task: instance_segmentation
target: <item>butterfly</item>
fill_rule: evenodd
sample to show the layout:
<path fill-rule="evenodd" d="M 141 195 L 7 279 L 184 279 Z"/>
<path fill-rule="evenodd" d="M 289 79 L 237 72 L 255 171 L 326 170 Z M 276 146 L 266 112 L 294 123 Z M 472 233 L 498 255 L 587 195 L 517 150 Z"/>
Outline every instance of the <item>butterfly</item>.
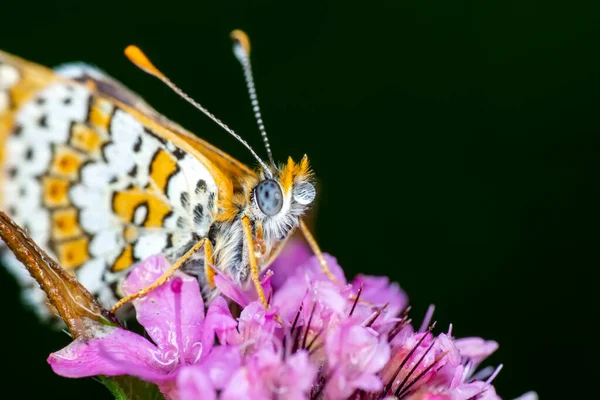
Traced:
<path fill-rule="evenodd" d="M 270 161 L 264 162 L 246 141 L 176 86 L 135 46 L 129 46 L 124 53 L 138 67 L 161 80 L 183 98 L 208 116 L 247 148 L 258 162 L 258 168 L 252 169 L 158 113 L 140 97 L 98 69 L 81 63 L 66 64 L 53 70 L 0 51 L 0 205 L 13 219 L 27 230 L 32 238 L 97 297 L 103 306 L 116 308 L 165 281 L 168 274 L 144 291 L 124 300 L 119 288 L 130 267 L 154 254 L 163 254 L 178 268 L 199 278 L 205 297 L 215 293 L 214 273 L 226 274 L 238 285 L 254 285 L 263 304 L 268 305 L 259 280 L 261 274 L 280 251 L 287 238 L 299 227 L 329 276 L 334 280 L 318 246 L 302 219 L 317 195 L 307 156 L 296 162 L 291 159 L 279 166 L 273 159 L 259 108 L 250 61 L 250 44 L 245 32 L 237 30 L 231 33 L 234 44 L 234 53 L 242 65 L 253 108 Z M 46 311 L 44 295 L 25 274 L 18 261 L 5 254 L 5 263 L 23 284 L 25 297 L 42 316 Z"/>

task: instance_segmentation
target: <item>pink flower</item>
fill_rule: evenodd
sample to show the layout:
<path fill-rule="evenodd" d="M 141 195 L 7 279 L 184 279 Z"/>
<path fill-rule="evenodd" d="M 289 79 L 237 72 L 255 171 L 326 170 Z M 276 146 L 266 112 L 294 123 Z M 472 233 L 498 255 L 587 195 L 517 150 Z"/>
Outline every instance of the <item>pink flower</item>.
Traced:
<path fill-rule="evenodd" d="M 138 320 L 150 337 L 152 342 L 133 332 L 117 327 L 107 327 L 102 336 L 89 340 L 77 339 L 63 349 L 50 355 L 48 361 L 56 374 L 69 377 L 133 375 L 147 381 L 157 383 L 163 392 L 169 393 L 173 384 L 182 370 L 188 370 L 182 380 L 185 381 L 190 373 L 187 366 L 204 364 L 208 366 L 218 364 L 218 360 L 211 359 L 211 350 L 213 346 L 215 334 L 230 325 L 231 321 L 227 321 L 227 316 L 219 312 L 222 300 L 214 302 L 215 306 L 208 309 L 208 324 L 204 317 L 204 305 L 201 297 L 197 280 L 178 271 L 173 278 L 147 295 L 133 302 L 136 310 Z M 149 258 L 132 271 L 123 285 L 123 289 L 126 294 L 132 293 L 153 283 L 169 266 L 163 256 L 155 256 Z M 228 356 L 232 363 L 226 366 L 219 365 L 226 372 L 221 372 L 220 376 L 229 376 L 236 367 L 236 349 L 224 350 L 233 352 Z M 223 386 L 223 379 L 216 379 L 212 384 L 216 387 Z M 208 368 L 204 372 L 207 377 L 214 377 L 215 373 Z M 221 357 L 223 353 L 213 352 L 213 356 Z"/>
<path fill-rule="evenodd" d="M 284 360 L 282 356 L 268 349 L 261 349 L 249 358 L 245 366 L 239 369 L 235 376 L 230 380 L 221 397 L 222 400 L 234 400 L 241 399 L 258 400 L 281 399 L 298 400 L 307 399 L 317 373 L 317 367 L 310 363 L 307 350 L 298 351 Z"/>
<path fill-rule="evenodd" d="M 423 331 L 430 323 L 433 307 L 427 314 L 421 330 L 417 331 L 411 326 L 407 314 L 407 297 L 399 286 L 386 278 L 360 275 L 349 285 L 334 257 L 324 256 L 338 282 L 333 282 L 325 276 L 316 257 L 306 258 L 302 250 L 288 254 L 275 265 L 282 276 L 276 281 L 276 273 L 266 272 L 262 280 L 263 288 L 271 300 L 271 306 L 265 310 L 252 286 L 242 289 L 224 275 L 216 275 L 215 282 L 221 294 L 240 306 L 233 313 L 224 297 L 216 296 L 205 312 L 196 279 L 178 272 L 163 285 L 134 302 L 138 320 L 153 341 L 117 326 L 106 326 L 92 339 L 77 339 L 61 351 L 51 354 L 48 361 L 56 373 L 67 377 L 132 375 L 157 384 L 168 400 L 190 400 L 200 398 L 211 400 L 255 399 L 332 400 L 350 399 L 465 400 L 470 399 L 499 400 L 491 383 L 499 369 L 491 374 L 476 369 L 498 346 L 496 342 L 475 338 L 454 339 L 450 333 L 433 335 L 432 330 Z M 123 286 L 125 293 L 132 293 L 151 284 L 169 267 L 163 257 L 152 257 L 133 269 Z M 302 260 L 300 265 L 284 265 L 295 260 Z"/>
<path fill-rule="evenodd" d="M 326 387 L 326 396 L 330 399 L 347 399 L 357 388 L 366 392 L 378 391 L 382 389 L 383 385 L 378 373 L 387 363 L 390 357 L 390 348 L 386 338 L 380 336 L 373 329 L 362 326 L 354 319 L 350 319 L 338 325 L 327 337 L 326 346 L 330 375 Z"/>

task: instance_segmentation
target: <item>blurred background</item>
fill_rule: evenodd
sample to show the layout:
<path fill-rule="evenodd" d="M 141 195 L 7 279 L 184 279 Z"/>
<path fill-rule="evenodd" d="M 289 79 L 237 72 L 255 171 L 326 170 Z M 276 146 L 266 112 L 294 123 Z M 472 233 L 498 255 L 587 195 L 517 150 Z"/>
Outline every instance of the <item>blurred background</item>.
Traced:
<path fill-rule="evenodd" d="M 276 160 L 309 155 L 319 182 L 316 235 L 323 249 L 336 256 L 350 277 L 362 271 L 388 275 L 408 292 L 418 324 L 429 304 L 435 304 L 439 332 L 452 323 L 456 336 L 480 336 L 500 342 L 500 348 L 487 364 L 505 364 L 494 385 L 505 400 L 535 389 L 542 398 L 574 398 L 593 387 L 585 379 L 599 374 L 590 327 L 598 312 L 594 305 L 599 260 L 600 148 L 600 59 L 599 55 L 600 7 L 532 1 L 420 1 L 404 0 L 357 2 L 333 0 L 310 2 L 252 1 L 163 1 L 84 2 L 65 0 L 58 2 L 2 2 L 0 30 L 0 48 L 50 67 L 73 60 L 95 64 L 143 96 L 154 108 L 246 163 L 254 161 L 243 147 L 168 89 L 130 64 L 121 52 L 127 44 L 137 43 L 172 80 L 246 138 L 262 154 L 262 145 L 250 107 L 240 67 L 231 52 L 230 31 L 239 27 L 249 33 L 253 46 L 252 58 L 259 97 Z M 47 355 L 69 343 L 66 334 L 50 332 L 20 305 L 15 281 L 2 270 L 0 276 L 3 316 L 3 390 L 25 397 L 109 398 L 107 390 L 91 379 L 76 381 L 54 376 L 45 361 Z M 26 387 L 15 382 L 36 382 Z"/>

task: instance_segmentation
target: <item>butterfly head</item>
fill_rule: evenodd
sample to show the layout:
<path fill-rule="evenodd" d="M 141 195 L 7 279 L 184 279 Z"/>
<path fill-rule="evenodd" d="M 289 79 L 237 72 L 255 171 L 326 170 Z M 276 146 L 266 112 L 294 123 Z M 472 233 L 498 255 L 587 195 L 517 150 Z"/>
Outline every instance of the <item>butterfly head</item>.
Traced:
<path fill-rule="evenodd" d="M 309 166 L 308 159 L 305 155 L 300 162 L 296 163 L 290 157 L 286 164 L 270 173 L 262 173 L 259 180 L 252 186 L 249 198 L 249 209 L 255 220 L 260 222 L 266 238 L 271 237 L 275 239 L 281 239 L 286 236 L 289 231 L 297 226 L 300 218 L 311 205 L 315 198 L 316 192 L 312 179 L 312 173 Z"/>

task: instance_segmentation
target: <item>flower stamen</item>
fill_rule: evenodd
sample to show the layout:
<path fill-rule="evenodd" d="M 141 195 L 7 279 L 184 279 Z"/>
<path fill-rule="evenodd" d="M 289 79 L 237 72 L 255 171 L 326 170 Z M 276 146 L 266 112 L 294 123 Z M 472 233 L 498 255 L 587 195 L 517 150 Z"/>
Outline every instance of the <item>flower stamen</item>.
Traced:
<path fill-rule="evenodd" d="M 349 316 L 352 316 L 353 314 L 360 297 L 363 289 L 363 285 L 364 285 L 361 281 L 361 284 L 355 297 L 353 304 L 349 313 Z"/>
<path fill-rule="evenodd" d="M 413 386 L 424 376 L 438 364 L 438 363 L 449 353 L 445 352 L 444 353 L 437 357 L 432 364 L 427 367 L 413 380 L 407 385 L 403 391 L 396 395 L 400 398 L 404 395 L 408 393 L 409 389 Z"/>
<path fill-rule="evenodd" d="M 388 393 L 391 389 L 395 380 L 401 371 L 409 360 L 414 354 L 428 335 L 433 329 L 435 325 L 435 323 L 429 327 L 428 332 L 425 332 L 401 362 L 388 382 L 384 388 L 383 393 L 384 395 Z"/>
<path fill-rule="evenodd" d="M 385 309 L 388 307 L 389 303 L 389 302 L 383 305 L 378 311 L 373 314 L 373 316 L 362 326 L 369 327 L 373 325 L 373 324 Z"/>
<path fill-rule="evenodd" d="M 304 349 L 306 348 L 306 343 L 308 335 L 311 325 L 312 321 L 316 308 L 317 303 L 315 302 L 312 307 L 309 319 L 307 324 L 305 333 L 303 339 L 301 348 Z"/>

